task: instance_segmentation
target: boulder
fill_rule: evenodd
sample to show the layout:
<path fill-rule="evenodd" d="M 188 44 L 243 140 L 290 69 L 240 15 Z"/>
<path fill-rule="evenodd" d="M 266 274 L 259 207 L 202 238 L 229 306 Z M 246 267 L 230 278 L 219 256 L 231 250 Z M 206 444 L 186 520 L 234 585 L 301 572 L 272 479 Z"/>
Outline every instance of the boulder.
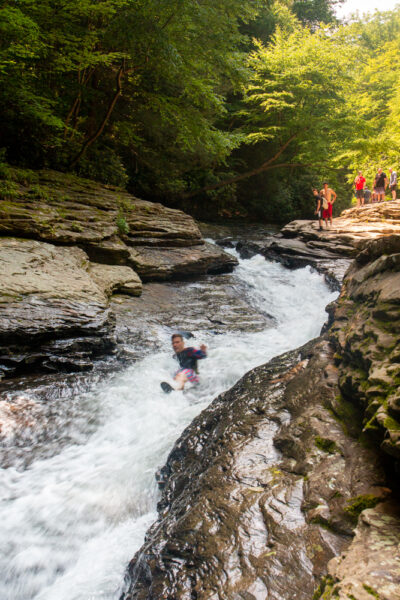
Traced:
<path fill-rule="evenodd" d="M 13 238 L 0 238 L 0 262 L 2 267 L 0 271 L 0 369 L 5 373 L 41 367 L 54 370 L 59 367 L 68 370 L 76 368 L 91 368 L 93 357 L 110 352 L 114 346 L 113 336 L 114 320 L 109 310 L 107 297 L 88 273 L 89 263 L 87 255 L 79 248 L 56 247 L 46 243 L 30 240 L 21 240 Z"/>
<path fill-rule="evenodd" d="M 92 263 L 91 263 L 88 272 L 99 288 L 108 296 L 110 296 L 115 293 L 121 293 L 134 296 L 140 296 L 142 292 L 142 283 L 139 276 L 128 266 L 116 266 Z"/>
<path fill-rule="evenodd" d="M 161 281 L 186 278 L 195 275 L 212 274 L 230 272 L 238 262 L 236 258 L 226 253 L 217 246 L 207 243 L 202 245 L 192 246 L 188 248 L 178 248 L 136 247 L 131 249 L 129 263 L 140 276 L 143 281 Z"/>
<path fill-rule="evenodd" d="M 331 560 L 329 564 L 329 577 L 325 585 L 325 593 L 322 597 L 327 600 L 335 599 L 342 600 L 370 600 L 375 597 L 384 600 L 400 600 L 400 576 L 399 553 L 400 525 L 400 510 L 395 502 L 385 502 L 373 508 L 365 510 L 362 514 L 355 532 L 355 537 L 348 549 L 343 555 Z"/>

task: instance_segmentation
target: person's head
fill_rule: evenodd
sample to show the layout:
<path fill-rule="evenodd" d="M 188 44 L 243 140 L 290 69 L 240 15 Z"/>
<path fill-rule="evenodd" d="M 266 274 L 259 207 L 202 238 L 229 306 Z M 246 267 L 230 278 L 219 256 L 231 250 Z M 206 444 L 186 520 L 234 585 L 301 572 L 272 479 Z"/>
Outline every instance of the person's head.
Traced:
<path fill-rule="evenodd" d="M 323 186 L 325 190 L 326 189 L 328 188 L 328 182 L 324 181 L 326 182 L 323 182 Z"/>
<path fill-rule="evenodd" d="M 378 174 L 381 174 L 382 172 L 382 168 L 378 168 Z"/>
<path fill-rule="evenodd" d="M 176 354 L 180 352 L 184 349 L 185 345 L 184 343 L 183 336 L 179 334 L 173 334 L 171 337 L 172 346 Z"/>
<path fill-rule="evenodd" d="M 389 172 L 392 173 L 393 169 L 391 168 L 389 168 Z"/>
<path fill-rule="evenodd" d="M 365 186 L 365 190 L 368 190 L 369 189 L 367 183 Z"/>
<path fill-rule="evenodd" d="M 316 196 L 317 196 L 319 192 L 318 191 L 317 189 L 313 188 L 312 191 L 313 195 Z"/>
<path fill-rule="evenodd" d="M 362 171 L 358 171 L 358 176 L 362 176 Z"/>

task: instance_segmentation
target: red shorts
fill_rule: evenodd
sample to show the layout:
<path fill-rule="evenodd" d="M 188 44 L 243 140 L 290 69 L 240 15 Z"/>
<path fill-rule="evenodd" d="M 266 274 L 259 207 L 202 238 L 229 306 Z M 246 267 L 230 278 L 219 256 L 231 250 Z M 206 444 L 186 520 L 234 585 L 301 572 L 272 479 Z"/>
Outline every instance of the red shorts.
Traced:
<path fill-rule="evenodd" d="M 323 219 L 327 219 L 332 217 L 332 203 L 328 203 L 328 208 L 323 210 Z"/>

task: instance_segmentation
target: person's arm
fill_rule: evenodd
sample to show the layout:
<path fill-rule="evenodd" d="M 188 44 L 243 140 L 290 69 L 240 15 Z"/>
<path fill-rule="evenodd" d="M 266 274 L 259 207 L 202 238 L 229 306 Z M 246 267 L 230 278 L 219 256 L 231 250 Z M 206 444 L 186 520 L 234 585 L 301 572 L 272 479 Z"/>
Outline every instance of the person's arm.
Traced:
<path fill-rule="evenodd" d="M 321 198 L 319 198 L 318 201 L 316 212 L 315 214 L 319 214 L 318 213 L 321 209 Z"/>
<path fill-rule="evenodd" d="M 386 190 L 388 184 L 388 180 L 387 177 L 385 177 L 384 182 L 384 189 Z"/>
<path fill-rule="evenodd" d="M 332 188 L 331 191 L 332 196 L 331 201 L 332 205 L 335 201 L 337 197 L 337 196 L 334 190 Z"/>
<path fill-rule="evenodd" d="M 204 344 L 200 346 L 200 349 L 196 350 L 196 349 L 192 347 L 188 348 L 188 355 L 189 357 L 193 357 L 197 359 L 201 359 L 206 357 L 207 355 L 207 348 Z"/>

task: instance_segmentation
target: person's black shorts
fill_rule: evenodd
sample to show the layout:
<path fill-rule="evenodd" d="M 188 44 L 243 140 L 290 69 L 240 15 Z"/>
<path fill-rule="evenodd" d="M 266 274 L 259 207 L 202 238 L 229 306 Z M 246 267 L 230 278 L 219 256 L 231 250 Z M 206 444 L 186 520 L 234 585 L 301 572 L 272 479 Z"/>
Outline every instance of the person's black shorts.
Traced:
<path fill-rule="evenodd" d="M 394 184 L 390 186 L 390 191 L 396 191 L 397 189 L 397 184 Z"/>
<path fill-rule="evenodd" d="M 364 197 L 364 191 L 363 189 L 359 189 L 357 190 L 356 191 L 356 198 L 360 199 Z"/>

